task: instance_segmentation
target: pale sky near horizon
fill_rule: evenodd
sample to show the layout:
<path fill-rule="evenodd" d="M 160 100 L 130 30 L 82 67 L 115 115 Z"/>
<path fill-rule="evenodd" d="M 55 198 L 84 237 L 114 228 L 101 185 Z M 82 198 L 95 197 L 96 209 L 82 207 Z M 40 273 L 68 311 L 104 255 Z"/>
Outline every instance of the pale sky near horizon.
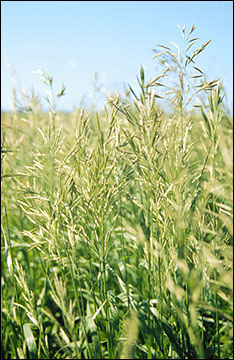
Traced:
<path fill-rule="evenodd" d="M 54 88 L 59 90 L 63 83 L 67 88 L 65 96 L 60 99 L 58 108 L 71 112 L 76 106 L 94 101 L 102 105 L 110 92 L 122 91 L 123 85 L 128 83 L 136 87 L 136 78 L 143 64 L 147 78 L 152 78 L 160 73 L 157 63 L 152 59 L 154 55 L 152 50 L 158 43 L 169 46 L 171 41 L 181 44 L 181 33 L 177 25 L 185 26 L 187 31 L 195 24 L 194 36 L 199 37 L 200 45 L 208 40 L 213 39 L 205 51 L 197 57 L 197 64 L 206 74 L 209 80 L 222 78 L 227 97 L 226 101 L 231 109 L 233 104 L 233 1 L 227 1 L 1 1 L 1 8 L 1 103 L 1 109 L 6 110 L 11 109 L 12 97 L 12 90 L 16 83 L 28 92 L 33 88 L 43 98 L 43 92 L 44 86 L 38 76 L 31 72 L 39 69 L 43 70 L 54 78 Z M 96 98 L 92 98 L 94 75 L 97 71 L 101 89 Z"/>

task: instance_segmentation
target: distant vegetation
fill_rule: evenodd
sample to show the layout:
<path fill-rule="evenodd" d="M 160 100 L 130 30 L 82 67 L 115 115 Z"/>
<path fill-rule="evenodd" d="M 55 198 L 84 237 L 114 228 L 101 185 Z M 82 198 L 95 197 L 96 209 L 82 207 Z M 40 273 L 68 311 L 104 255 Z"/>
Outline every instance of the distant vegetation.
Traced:
<path fill-rule="evenodd" d="M 19 103 L 16 93 L 14 111 L 2 114 L 1 180 L 2 192 L 2 276 L 1 299 L 2 321 L 2 359 L 104 359 L 126 358 L 149 359 L 233 359 L 233 204 L 232 119 L 224 108 L 222 84 L 219 80 L 209 81 L 195 62 L 199 53 L 206 49 L 209 41 L 195 49 L 197 41 L 193 25 L 188 33 L 181 29 L 185 46 L 182 50 L 174 43 L 171 48 L 160 44 L 155 51 L 155 59 L 161 63 L 161 72 L 147 82 L 142 66 L 138 77 L 139 89 L 130 88 L 123 97 L 111 95 L 104 110 L 95 112 L 85 108 L 79 109 L 70 114 L 56 112 L 56 103 L 65 93 L 65 86 L 57 96 L 53 91 L 53 78 L 40 72 L 47 91 L 48 112 L 43 112 L 37 95 L 25 96 L 24 102 Z M 171 107 L 170 114 L 159 105 L 162 96 Z M 174 74 L 174 85 L 168 85 L 169 74 Z"/>

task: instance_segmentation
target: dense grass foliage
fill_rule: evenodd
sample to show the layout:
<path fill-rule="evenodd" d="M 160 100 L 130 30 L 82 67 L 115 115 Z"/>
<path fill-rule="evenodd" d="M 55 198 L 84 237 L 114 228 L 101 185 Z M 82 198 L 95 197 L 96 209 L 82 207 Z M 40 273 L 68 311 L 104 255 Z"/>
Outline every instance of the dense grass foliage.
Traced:
<path fill-rule="evenodd" d="M 139 79 L 139 91 L 131 88 L 125 97 L 111 96 L 104 111 L 90 112 L 86 109 L 78 109 L 72 114 L 57 113 L 52 78 L 41 74 L 47 88 L 49 113 L 43 112 L 37 97 L 33 95 L 22 105 L 17 105 L 11 114 L 2 114 L 2 276 L 1 299 L 2 321 L 2 359 L 22 358 L 52 359 L 81 358 L 140 358 L 193 359 L 200 358 L 215 359 L 233 358 L 232 339 L 233 290 L 232 269 L 232 119 L 224 109 L 222 87 L 218 81 L 208 82 L 203 73 L 195 64 L 195 57 L 205 48 L 206 44 L 189 54 L 197 39 L 192 37 L 193 26 L 185 38 L 185 52 L 160 45 L 155 57 L 161 60 L 162 73 L 147 82 L 142 67 Z M 178 81 L 171 87 L 164 81 L 169 73 L 174 73 Z M 164 111 L 160 104 L 162 96 L 171 104 L 171 110 Z M 192 100 L 201 94 L 200 107 L 192 108 Z"/>

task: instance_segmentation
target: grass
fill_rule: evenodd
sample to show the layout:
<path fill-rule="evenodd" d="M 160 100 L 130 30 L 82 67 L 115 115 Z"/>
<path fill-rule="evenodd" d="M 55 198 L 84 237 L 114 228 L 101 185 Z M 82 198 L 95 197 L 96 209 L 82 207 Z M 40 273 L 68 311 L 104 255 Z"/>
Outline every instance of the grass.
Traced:
<path fill-rule="evenodd" d="M 185 28 L 181 29 L 184 40 L 184 51 L 159 45 L 154 58 L 161 61 L 162 73 L 147 81 L 142 67 L 138 78 L 139 91 L 130 88 L 123 99 L 118 95 L 110 97 L 104 111 L 96 112 L 78 108 L 72 115 L 56 112 L 56 100 L 65 93 L 65 86 L 57 96 L 53 92 L 53 79 L 41 72 L 48 94 L 49 112 L 43 112 L 38 97 L 25 95 L 24 103 L 17 103 L 12 114 L 2 114 L 2 281 L 1 293 L 2 327 L 2 359 L 90 358 L 225 359 L 233 357 L 232 215 L 232 119 L 224 107 L 222 84 L 217 80 L 209 82 L 194 61 L 209 42 L 192 51 L 197 39 L 193 37 L 194 25 L 185 37 Z M 171 107 L 165 112 L 160 104 L 162 96 Z M 170 73 L 175 75 L 176 85 L 171 86 L 167 80 Z"/>

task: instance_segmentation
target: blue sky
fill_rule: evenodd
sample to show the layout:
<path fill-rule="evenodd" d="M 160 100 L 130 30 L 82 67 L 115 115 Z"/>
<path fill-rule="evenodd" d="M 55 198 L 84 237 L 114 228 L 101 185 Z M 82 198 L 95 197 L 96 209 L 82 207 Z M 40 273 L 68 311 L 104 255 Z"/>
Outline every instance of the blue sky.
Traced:
<path fill-rule="evenodd" d="M 152 59 L 154 55 L 153 49 L 157 44 L 170 45 L 170 41 L 174 41 L 180 45 L 182 40 L 181 33 L 176 25 L 185 25 L 187 32 L 193 23 L 195 26 L 194 35 L 200 38 L 200 45 L 208 40 L 213 39 L 205 51 L 197 57 L 197 64 L 206 74 L 209 79 L 222 78 L 227 95 L 228 105 L 232 108 L 233 68 L 233 1 L 227 1 L 1 1 L 1 28 L 2 32 L 1 59 L 1 103 L 2 109 L 10 109 L 12 98 L 12 89 L 16 84 L 29 93 L 33 87 L 43 98 L 44 86 L 39 77 L 31 72 L 39 69 L 43 70 L 54 78 L 54 88 L 59 90 L 64 82 L 67 88 L 65 96 L 60 99 L 58 108 L 71 111 L 77 106 L 95 101 L 101 106 L 110 92 L 122 91 L 124 84 L 128 83 L 136 88 L 136 77 L 139 73 L 140 68 L 143 63 L 147 79 L 154 77 L 161 72 L 156 61 Z M 93 98 L 94 80 L 95 71 L 98 75 L 98 84 L 102 88 Z"/>

